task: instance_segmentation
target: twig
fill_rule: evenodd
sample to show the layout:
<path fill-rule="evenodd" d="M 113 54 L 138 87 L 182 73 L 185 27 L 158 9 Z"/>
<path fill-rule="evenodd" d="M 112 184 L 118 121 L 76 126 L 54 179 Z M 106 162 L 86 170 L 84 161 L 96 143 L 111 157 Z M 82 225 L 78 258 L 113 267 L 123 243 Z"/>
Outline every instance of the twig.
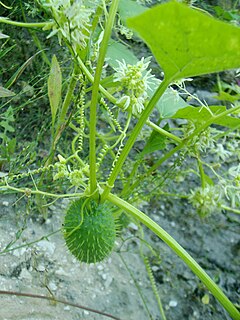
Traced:
<path fill-rule="evenodd" d="M 71 306 L 81 309 L 87 310 L 87 311 L 102 315 L 116 320 L 122 320 L 110 314 L 100 311 L 84 306 L 66 301 L 61 299 L 55 299 L 57 298 L 42 295 L 27 293 L 22 293 L 14 291 L 10 291 L 0 290 L 0 296 L 1 294 L 6 295 L 12 295 L 26 297 L 41 299 L 47 300 L 60 303 Z"/>

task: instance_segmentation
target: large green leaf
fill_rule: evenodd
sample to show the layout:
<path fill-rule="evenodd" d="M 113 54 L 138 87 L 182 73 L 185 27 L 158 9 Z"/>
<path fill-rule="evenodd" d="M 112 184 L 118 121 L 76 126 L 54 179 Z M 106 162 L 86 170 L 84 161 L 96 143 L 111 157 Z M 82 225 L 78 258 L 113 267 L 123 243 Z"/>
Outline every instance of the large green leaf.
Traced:
<path fill-rule="evenodd" d="M 144 157 L 147 154 L 151 153 L 155 151 L 164 149 L 166 145 L 166 137 L 153 130 L 144 148 L 138 157 L 140 159 Z M 164 129 L 166 129 L 165 127 Z"/>
<path fill-rule="evenodd" d="M 213 116 L 219 115 L 221 113 L 227 110 L 225 106 L 211 106 L 207 108 L 201 107 L 195 107 L 189 106 L 187 107 L 177 111 L 177 113 L 173 116 L 170 118 L 178 118 L 191 120 L 196 123 L 200 124 L 209 120 L 213 117 L 213 123 L 223 126 L 231 128 L 235 128 L 236 126 L 240 125 L 240 119 L 238 118 L 233 117 L 229 116 L 225 116 L 214 120 Z"/>
<path fill-rule="evenodd" d="M 175 114 L 179 109 L 186 108 L 188 105 L 180 96 L 177 91 L 173 91 L 171 88 L 167 88 L 166 90 L 156 105 L 161 117 L 164 118 L 169 118 Z"/>
<path fill-rule="evenodd" d="M 174 80 L 209 73 L 240 67 L 240 28 L 215 19 L 201 12 L 180 3 L 174 2 L 168 3 L 156 6 L 135 17 L 127 19 L 127 25 L 137 31 L 150 48 L 158 62 L 165 72 L 165 78 Z"/>
<path fill-rule="evenodd" d="M 111 39 L 109 43 L 106 55 L 107 61 L 112 68 L 117 68 L 119 65 L 117 61 L 122 61 L 123 60 L 128 64 L 134 65 L 135 64 L 139 61 L 132 51 L 127 48 L 127 46 L 112 39 Z"/>
<path fill-rule="evenodd" d="M 122 22 L 126 23 L 127 18 L 132 17 L 139 14 L 143 13 L 147 8 L 140 4 L 135 1 L 131 0 L 120 0 L 118 8 L 118 13 L 119 11 L 120 17 Z"/>

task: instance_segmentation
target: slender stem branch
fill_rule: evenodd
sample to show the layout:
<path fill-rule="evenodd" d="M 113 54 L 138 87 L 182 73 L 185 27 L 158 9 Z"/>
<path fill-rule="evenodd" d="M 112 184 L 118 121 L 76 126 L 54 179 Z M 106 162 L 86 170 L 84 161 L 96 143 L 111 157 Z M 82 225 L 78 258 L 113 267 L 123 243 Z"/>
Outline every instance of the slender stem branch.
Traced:
<path fill-rule="evenodd" d="M 221 208 L 227 211 L 230 211 L 235 213 L 240 214 L 240 210 L 233 208 L 223 205 L 221 205 Z"/>
<path fill-rule="evenodd" d="M 38 295 L 40 294 L 22 293 L 23 292 L 10 291 L 0 290 L 0 295 L 11 295 L 23 297 L 33 298 L 42 299 L 46 300 L 63 304 L 71 306 L 77 308 L 89 311 L 97 314 L 102 315 L 109 318 L 117 320 L 122 320 L 119 318 L 104 312 L 100 311 L 84 306 L 70 302 L 66 301 L 65 300 L 56 298 L 52 296 Z"/>
<path fill-rule="evenodd" d="M 124 162 L 130 151 L 137 138 L 137 137 L 141 130 L 143 126 L 146 122 L 150 114 L 157 102 L 165 91 L 171 81 L 163 80 L 159 87 L 149 102 L 148 106 L 146 108 L 142 113 L 139 119 L 139 120 L 131 133 L 131 136 L 130 136 L 117 161 L 107 182 L 107 185 L 102 195 L 102 199 L 104 200 L 107 196 L 113 186 L 116 179 L 122 167 Z"/>
<path fill-rule="evenodd" d="M 96 170 L 96 130 L 97 112 L 97 108 L 99 88 L 102 70 L 107 49 L 108 42 L 111 35 L 112 30 L 117 10 L 118 6 L 119 0 L 113 0 L 110 9 L 109 14 L 106 25 L 102 42 L 100 47 L 99 56 L 95 73 L 92 91 L 92 96 L 90 108 L 90 142 L 89 140 L 90 146 L 89 150 L 90 162 L 90 193 L 93 194 L 97 187 Z"/>
<path fill-rule="evenodd" d="M 149 120 L 147 120 L 146 123 L 148 125 L 153 129 L 160 134 L 165 136 L 170 139 L 178 143 L 181 143 L 182 141 L 182 139 L 175 135 L 161 128 L 157 125 Z"/>
<path fill-rule="evenodd" d="M 187 265 L 193 272 L 205 285 L 208 289 L 222 305 L 234 320 L 240 320 L 240 314 L 236 308 L 216 284 L 200 266 L 189 254 L 184 248 L 163 229 L 156 223 L 146 215 L 142 212 L 127 202 L 123 200 L 115 195 L 109 193 L 106 198 L 111 202 L 124 210 L 130 214 L 145 225 L 151 230 L 171 248 Z"/>
<path fill-rule="evenodd" d="M 53 22 L 49 22 L 33 23 L 29 23 L 13 21 L 3 17 L 0 17 L 0 23 L 3 23 L 12 25 L 22 27 L 29 28 L 33 28 L 37 27 L 38 28 L 42 28 L 46 26 L 46 25 L 50 25 L 54 23 Z"/>
<path fill-rule="evenodd" d="M 4 191 L 7 190 L 11 190 L 16 192 L 19 193 L 23 193 L 27 195 L 28 193 L 33 194 L 40 195 L 48 197 L 61 198 L 75 197 L 78 198 L 83 196 L 83 193 L 79 193 L 61 194 L 55 194 L 46 192 L 39 190 L 33 190 L 25 188 L 25 189 L 13 187 L 9 185 L 5 185 L 7 186 L 0 187 L 0 191 L 2 187 L 3 192 Z"/>
<path fill-rule="evenodd" d="M 10 247 L 9 249 L 9 245 L 7 245 L 6 249 L 2 249 L 4 250 L 0 251 L 0 255 L 8 253 L 25 247 L 29 247 L 34 244 L 40 242 L 42 240 L 49 239 L 49 237 L 55 234 L 60 232 L 63 229 L 59 229 L 55 231 L 54 231 L 51 233 L 45 236 L 43 236 L 40 238 L 38 238 L 38 239 L 31 242 L 25 243 L 21 245 L 13 247 L 13 248 L 11 247 L 13 244 L 12 242 Z"/>

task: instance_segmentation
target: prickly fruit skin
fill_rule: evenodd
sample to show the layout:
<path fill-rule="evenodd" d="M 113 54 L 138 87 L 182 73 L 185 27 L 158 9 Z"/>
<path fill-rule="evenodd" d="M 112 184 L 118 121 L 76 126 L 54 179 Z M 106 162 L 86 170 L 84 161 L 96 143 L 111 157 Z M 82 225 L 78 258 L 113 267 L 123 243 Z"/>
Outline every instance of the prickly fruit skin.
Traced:
<path fill-rule="evenodd" d="M 109 255 L 113 248 L 116 236 L 116 229 L 114 217 L 113 218 L 111 207 L 107 204 L 97 204 L 94 200 L 84 201 L 87 200 L 83 198 L 73 202 L 66 213 L 64 223 L 64 236 L 67 246 L 70 251 L 79 261 L 89 263 L 95 263 L 101 261 Z"/>

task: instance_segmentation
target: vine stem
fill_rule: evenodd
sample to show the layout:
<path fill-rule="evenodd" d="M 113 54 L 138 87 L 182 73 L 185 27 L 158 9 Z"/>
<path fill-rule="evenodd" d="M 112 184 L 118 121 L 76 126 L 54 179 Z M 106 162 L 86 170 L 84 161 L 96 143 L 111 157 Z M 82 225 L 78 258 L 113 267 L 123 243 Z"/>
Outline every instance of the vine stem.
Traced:
<path fill-rule="evenodd" d="M 221 205 L 221 208 L 227 211 L 234 212 L 232 213 L 240 214 L 240 210 L 233 208 L 230 207 L 225 205 Z"/>
<path fill-rule="evenodd" d="M 217 285 L 200 266 L 189 254 L 186 250 L 161 227 L 146 215 L 142 212 L 127 202 L 113 194 L 109 193 L 107 199 L 111 202 L 127 212 L 140 221 L 152 231 L 172 249 L 187 265 L 193 272 L 204 284 L 213 295 L 222 305 L 229 314 L 234 320 L 240 320 L 240 314 L 232 303 L 221 290 Z"/>
<path fill-rule="evenodd" d="M 110 9 L 104 32 L 103 40 L 102 41 L 100 47 L 96 70 L 93 83 L 91 104 L 90 105 L 90 134 L 89 145 L 90 167 L 90 194 L 94 193 L 97 187 L 96 168 L 96 133 L 97 111 L 98 98 L 99 92 L 99 88 L 101 77 L 102 70 L 104 62 L 107 49 L 108 42 L 111 35 L 112 30 L 117 10 L 118 6 L 119 0 L 113 0 Z"/>
<path fill-rule="evenodd" d="M 106 198 L 114 184 L 115 181 L 122 167 L 125 160 L 132 148 L 132 147 L 136 140 L 138 135 L 140 132 L 143 126 L 146 122 L 152 111 L 154 107 L 172 80 L 170 79 L 166 80 L 163 80 L 153 96 L 149 102 L 146 108 L 142 113 L 138 121 L 124 147 L 115 165 L 107 182 L 106 188 L 105 189 L 102 195 L 102 199 L 104 200 Z"/>
<path fill-rule="evenodd" d="M 10 24 L 11 25 L 27 28 L 33 28 L 37 27 L 38 28 L 42 28 L 46 26 L 46 25 L 50 25 L 49 26 L 54 24 L 54 22 L 49 22 L 35 23 L 31 23 L 21 22 L 13 21 L 9 19 L 2 17 L 0 17 L 0 23 Z"/>

